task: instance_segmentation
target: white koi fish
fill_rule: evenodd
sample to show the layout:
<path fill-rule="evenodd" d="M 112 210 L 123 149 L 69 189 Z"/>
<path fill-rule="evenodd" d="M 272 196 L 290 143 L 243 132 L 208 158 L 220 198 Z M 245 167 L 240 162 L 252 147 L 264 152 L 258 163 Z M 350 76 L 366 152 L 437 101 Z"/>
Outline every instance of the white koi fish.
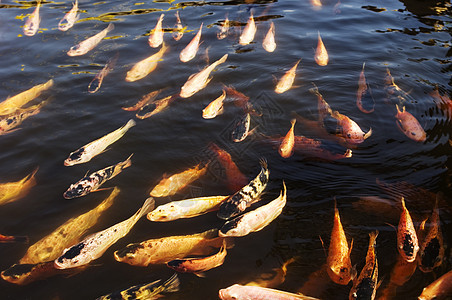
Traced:
<path fill-rule="evenodd" d="M 149 212 L 154 208 L 155 200 L 151 197 L 145 201 L 143 205 L 133 216 L 102 231 L 90 235 L 79 243 L 71 247 L 64 250 L 62 255 L 54 261 L 55 268 L 60 269 L 64 269 L 73 268 L 88 264 L 90 262 L 102 256 L 105 251 L 112 245 L 127 234 L 141 217 Z"/>
<path fill-rule="evenodd" d="M 67 53 L 68 56 L 80 56 L 85 54 L 90 51 L 94 48 L 100 43 L 103 38 L 105 38 L 108 33 L 114 29 L 114 27 L 113 23 L 110 23 L 107 28 L 106 28 L 100 32 L 93 36 L 89 38 L 70 48 L 70 49 Z"/>
<path fill-rule="evenodd" d="M 183 62 L 187 62 L 194 58 L 198 50 L 200 41 L 203 23 L 202 23 L 199 28 L 198 32 L 188 45 L 180 52 L 180 60 Z"/>
<path fill-rule="evenodd" d="M 90 161 L 92 158 L 101 153 L 110 145 L 119 139 L 132 127 L 136 125 L 136 122 L 131 118 L 127 123 L 118 129 L 86 145 L 71 153 L 68 158 L 64 162 L 64 166 L 71 166 L 77 164 L 84 163 Z"/>
<path fill-rule="evenodd" d="M 271 22 L 270 27 L 263 41 L 263 48 L 268 52 L 272 52 L 276 49 L 275 34 L 275 29 L 274 24 L 275 23 Z"/>
<path fill-rule="evenodd" d="M 167 47 L 164 42 L 161 49 L 156 53 L 138 62 L 127 72 L 125 81 L 129 82 L 133 82 L 141 79 L 145 77 L 152 72 L 156 68 L 158 63 L 162 58 L 165 53 L 169 47 Z"/>
<path fill-rule="evenodd" d="M 240 34 L 239 43 L 241 45 L 246 45 L 252 42 L 254 38 L 256 31 L 256 26 L 254 20 L 252 12 L 247 23 L 241 35 Z"/>
<path fill-rule="evenodd" d="M 154 29 L 153 33 L 149 35 L 148 42 L 150 46 L 151 47 L 156 48 L 160 46 L 163 42 L 163 37 L 164 33 L 162 29 L 162 23 L 164 16 L 164 14 L 161 14 Z"/>
<path fill-rule="evenodd" d="M 179 11 L 176 11 L 176 15 L 175 13 L 176 19 L 175 30 L 172 35 L 174 39 L 174 40 L 178 41 L 179 40 L 183 37 L 183 26 L 179 15 Z"/>
<path fill-rule="evenodd" d="M 79 18 L 78 11 L 78 0 L 76 0 L 73 4 L 73 6 L 70 11 L 66 13 L 62 19 L 60 21 L 58 25 L 58 29 L 62 31 L 66 31 L 71 28 L 72 28 L 75 23 L 78 19 Z"/>
<path fill-rule="evenodd" d="M 33 13 L 29 16 L 24 25 L 23 30 L 24 34 L 28 36 L 34 36 L 39 28 L 40 22 L 41 20 L 39 14 L 41 3 L 39 0 L 38 3 Z"/>

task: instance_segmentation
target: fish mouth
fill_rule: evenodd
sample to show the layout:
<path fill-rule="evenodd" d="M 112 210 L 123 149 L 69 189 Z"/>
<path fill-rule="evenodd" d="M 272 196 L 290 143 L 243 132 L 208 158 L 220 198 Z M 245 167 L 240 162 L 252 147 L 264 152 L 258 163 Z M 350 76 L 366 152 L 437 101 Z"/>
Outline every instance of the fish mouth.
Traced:
<path fill-rule="evenodd" d="M 133 258 L 137 250 L 140 249 L 144 248 L 144 246 L 138 243 L 132 243 L 121 249 L 114 252 L 115 259 L 119 261 L 125 258 Z"/>
<path fill-rule="evenodd" d="M 67 199 L 72 199 L 80 196 L 82 195 L 75 193 L 77 192 L 71 191 L 66 191 L 63 195 L 64 198 Z"/>
<path fill-rule="evenodd" d="M 71 160 L 66 159 L 64 162 L 64 166 L 72 166 L 73 164 Z"/>

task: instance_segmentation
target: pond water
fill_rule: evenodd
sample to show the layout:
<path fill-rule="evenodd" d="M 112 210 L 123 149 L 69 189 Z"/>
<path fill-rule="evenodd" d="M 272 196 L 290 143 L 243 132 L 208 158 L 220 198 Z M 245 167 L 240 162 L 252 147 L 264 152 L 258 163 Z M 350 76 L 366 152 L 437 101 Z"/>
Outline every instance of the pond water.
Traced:
<path fill-rule="evenodd" d="M 396 229 L 400 214 L 400 195 L 404 196 L 416 227 L 433 211 L 435 199 L 439 199 L 440 217 L 446 251 L 442 265 L 429 274 L 417 269 L 409 281 L 397 289 L 396 299 L 415 299 L 430 282 L 451 269 L 451 200 L 450 195 L 451 117 L 432 95 L 436 88 L 446 98 L 451 89 L 451 29 L 449 1 L 392 1 L 322 0 L 322 7 L 307 1 L 292 0 L 270 1 L 261 0 L 201 1 L 79 1 L 80 18 L 70 30 L 58 31 L 58 22 L 72 7 L 71 1 L 41 1 L 39 31 L 33 36 L 24 36 L 23 24 L 38 2 L 2 0 L 0 4 L 0 99 L 6 99 L 53 78 L 54 84 L 32 103 L 46 101 L 39 113 L 26 119 L 18 130 L 0 136 L 0 183 L 18 181 L 37 168 L 36 184 L 25 197 L 0 206 L 0 234 L 29 236 L 29 244 L 13 243 L 0 244 L 0 269 L 5 270 L 19 262 L 29 247 L 68 220 L 92 209 L 108 196 L 108 190 L 69 200 L 63 198 L 64 191 L 85 175 L 124 160 L 133 153 L 132 165 L 102 187 L 117 186 L 121 191 L 114 203 L 85 234 L 95 233 L 128 218 L 139 209 L 151 190 L 165 176 L 181 172 L 203 162 L 210 162 L 207 173 L 173 196 L 156 198 L 156 205 L 192 197 L 231 194 L 224 169 L 209 149 L 212 142 L 229 152 L 241 172 L 251 181 L 259 172 L 261 157 L 267 160 L 271 176 L 261 202 L 265 203 L 277 197 L 284 181 L 287 186 L 287 203 L 281 215 L 263 230 L 235 239 L 223 265 L 206 272 L 204 278 L 180 273 L 181 291 L 165 295 L 169 299 L 218 299 L 218 291 L 235 283 L 244 283 L 294 257 L 294 262 L 288 266 L 286 281 L 277 287 L 289 292 L 305 291 L 309 276 L 324 266 L 333 224 L 335 198 L 348 241 L 354 240 L 350 259 L 360 272 L 364 264 L 370 232 L 379 230 L 376 249 L 382 283 L 377 293 L 381 297 L 397 259 Z M 72 276 L 58 275 L 22 286 L 0 281 L 0 299 L 91 299 L 138 284 L 169 278 L 175 272 L 164 265 L 139 267 L 117 262 L 112 253 L 130 243 L 167 236 L 191 234 L 221 227 L 224 222 L 213 212 L 195 218 L 159 223 L 141 218 L 128 234 L 112 246 L 88 268 Z M 366 132 L 372 129 L 372 135 L 352 149 L 352 157 L 334 160 L 319 159 L 297 150 L 291 158 L 282 158 L 267 136 L 285 136 L 295 115 L 312 121 L 318 119 L 317 96 L 311 93 L 314 83 L 332 109 L 351 118 Z M 198 72 L 227 53 L 227 60 L 211 73 L 212 79 L 205 88 L 189 98 L 176 98 L 167 109 L 146 119 L 137 119 L 134 113 L 120 108 L 136 104 L 145 94 L 161 89 L 158 99 L 177 94 L 191 74 Z M 244 112 L 229 96 L 224 105 L 224 113 L 212 119 L 202 119 L 202 110 L 213 100 L 221 95 L 223 84 L 230 86 L 249 97 L 249 102 L 257 112 L 251 114 L 251 129 L 256 128 L 243 142 L 232 142 L 231 133 Z M 124 125 L 131 118 L 138 123 L 107 150 L 86 163 L 69 167 L 62 164 L 72 151 Z M 164 43 L 168 48 L 154 71 L 144 78 L 134 82 L 124 81 L 133 64 L 159 51 L 148 46 L 148 37 L 163 12 Z M 425 142 L 415 142 L 400 131 L 396 121 L 396 102 L 414 116 L 426 132 Z M 325 299 L 346 299 L 351 287 L 327 282 L 315 284 L 314 278 L 309 295 Z M 106 28 L 112 22 L 115 28 L 93 50 L 82 56 L 67 56 L 71 47 Z M 358 82 L 364 62 L 364 71 L 376 106 L 372 113 L 364 113 L 356 105 Z M 346 149 L 333 140 L 316 135 L 317 122 L 303 122 L 298 118 L 294 133 L 323 141 L 329 150 L 341 153 Z M 203 28 L 200 47 L 195 58 L 184 64 L 179 59 L 179 54 L 195 35 L 202 22 Z M 275 82 L 301 58 L 292 88 L 281 95 L 274 92 Z M 88 85 L 109 60 L 116 56 L 118 60 L 96 93 L 88 93 Z M 239 36 L 252 12 L 258 29 L 252 43 L 240 46 Z M 276 50 L 271 53 L 264 50 L 261 43 L 272 21 L 275 26 Z M 319 34 L 327 50 L 330 59 L 326 66 L 319 66 L 314 59 Z M 386 77 L 389 70 L 403 97 L 388 99 Z M 178 42 L 171 37 L 178 11 L 184 28 L 183 36 Z M 232 22 L 228 37 L 219 41 L 217 34 L 226 17 Z M 333 138 L 332 120 L 327 118 L 325 127 Z"/>

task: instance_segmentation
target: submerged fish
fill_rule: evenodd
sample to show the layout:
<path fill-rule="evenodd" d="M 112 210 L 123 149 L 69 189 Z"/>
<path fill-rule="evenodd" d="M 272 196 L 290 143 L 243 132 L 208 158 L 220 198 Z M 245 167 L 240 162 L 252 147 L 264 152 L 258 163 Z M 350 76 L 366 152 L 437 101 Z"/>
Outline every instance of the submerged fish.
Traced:
<path fill-rule="evenodd" d="M 269 177 L 269 171 L 268 166 L 266 160 L 262 159 L 260 161 L 261 169 L 260 174 L 247 185 L 224 201 L 221 205 L 219 210 L 217 214 L 218 217 L 225 220 L 229 219 L 243 212 L 248 207 L 252 204 L 260 200 L 260 195 L 263 191 L 268 183 Z"/>
<path fill-rule="evenodd" d="M 397 257 L 397 261 L 392 270 L 390 275 L 389 284 L 380 292 L 379 290 L 379 295 L 378 299 L 384 300 L 385 299 L 395 299 L 396 295 L 397 288 L 404 285 L 407 281 L 408 282 L 416 270 L 417 266 L 417 262 L 415 261 L 409 263 L 399 255 Z"/>
<path fill-rule="evenodd" d="M 318 33 L 318 44 L 315 53 L 315 58 L 314 56 L 316 63 L 320 66 L 325 66 L 328 64 L 329 58 L 328 53 L 320 36 L 320 33 Z"/>
<path fill-rule="evenodd" d="M 187 62 L 194 58 L 197 52 L 199 47 L 202 29 L 203 23 L 201 23 L 200 27 L 197 34 L 195 36 L 190 42 L 180 53 L 179 57 L 182 62 Z"/>
<path fill-rule="evenodd" d="M 353 286 L 349 294 L 349 300 L 360 299 L 367 299 L 371 300 L 375 299 L 376 292 L 378 280 L 378 264 L 377 260 L 375 246 L 376 248 L 376 239 L 378 235 L 378 231 L 369 234 L 369 244 L 367 253 L 366 258 L 366 263 L 356 281 L 353 281 Z"/>
<path fill-rule="evenodd" d="M 140 109 L 146 105 L 147 104 L 154 100 L 161 91 L 162 90 L 156 90 L 158 91 L 153 91 L 143 96 L 142 97 L 139 102 L 138 101 L 135 105 L 128 107 L 122 107 L 123 110 L 130 111 L 136 111 Z"/>
<path fill-rule="evenodd" d="M 138 62 L 127 72 L 126 76 L 125 81 L 129 82 L 133 82 L 141 79 L 145 77 L 149 74 L 156 69 L 158 63 L 162 58 L 164 54 L 169 48 L 163 42 L 161 49 L 156 53 Z"/>
<path fill-rule="evenodd" d="M 357 98 L 357 106 L 362 112 L 366 113 L 370 113 L 374 111 L 375 104 L 375 100 L 373 98 L 370 87 L 367 83 L 366 80 L 364 72 L 365 63 L 363 63 L 362 71 L 361 71 L 358 83 Z M 364 107 L 363 102 L 369 106 L 369 103 L 371 107 L 368 109 Z"/>
<path fill-rule="evenodd" d="M 275 92 L 279 94 L 283 93 L 290 89 L 292 87 L 296 74 L 296 70 L 301 60 L 301 59 L 296 62 L 294 66 L 286 72 L 278 82 L 275 88 Z"/>
<path fill-rule="evenodd" d="M 402 107 L 402 111 L 400 111 L 399 107 L 396 103 L 397 114 L 395 115 L 396 119 L 396 123 L 399 129 L 408 137 L 413 140 L 417 142 L 424 142 L 426 139 L 426 133 L 415 117 L 410 113 L 405 110 L 405 106 Z"/>
<path fill-rule="evenodd" d="M 141 217 L 153 209 L 156 201 L 151 197 L 146 200 L 141 208 L 133 215 L 129 218 L 102 231 L 90 235 L 77 244 L 64 250 L 61 256 L 55 259 L 55 267 L 61 269 L 72 268 L 82 266 L 102 256 L 107 249 L 127 234 Z"/>
<path fill-rule="evenodd" d="M 29 242 L 29 238 L 26 236 L 12 236 L 4 235 L 0 234 L 0 243 L 17 243 L 15 242 L 22 243 L 27 243 Z"/>
<path fill-rule="evenodd" d="M 452 270 L 444 274 L 429 285 L 423 289 L 422 293 L 418 298 L 418 300 L 433 300 L 450 299 L 450 296 L 452 296 Z"/>
<path fill-rule="evenodd" d="M 6 134 L 15 131 L 15 127 L 19 126 L 25 120 L 29 117 L 33 116 L 41 112 L 41 107 L 46 103 L 44 102 L 27 108 L 21 109 L 17 109 L 14 113 L 4 116 L 0 116 L 0 135 Z"/>
<path fill-rule="evenodd" d="M 135 116 L 139 119 L 145 119 L 163 111 L 168 108 L 170 104 L 178 98 L 178 97 L 177 93 L 176 95 L 168 96 L 164 98 L 156 100 L 150 103 L 145 104 L 136 114 Z"/>
<path fill-rule="evenodd" d="M 33 172 L 29 174 L 19 181 L 13 182 L 0 183 L 0 205 L 2 205 L 15 201 L 24 197 L 29 193 L 31 188 L 36 185 L 36 181 L 35 176 L 39 168 L 36 168 Z"/>
<path fill-rule="evenodd" d="M 51 79 L 45 83 L 37 85 L 19 94 L 7 99 L 0 103 L 0 115 L 5 115 L 13 113 L 18 109 L 41 95 L 42 92 L 48 89 L 53 86 L 54 81 Z"/>
<path fill-rule="evenodd" d="M 223 112 L 223 103 L 226 97 L 226 93 L 224 89 L 221 95 L 217 98 L 211 102 L 209 104 L 202 112 L 202 115 L 204 119 L 210 119 L 215 118 L 215 117 Z"/>
<path fill-rule="evenodd" d="M 180 281 L 176 273 L 166 281 L 162 283 L 162 280 L 158 280 L 147 284 L 142 284 L 133 286 L 125 290 L 120 291 L 105 295 L 98 298 L 95 300 L 118 300 L 147 299 L 157 299 L 161 297 L 160 293 L 168 293 L 175 292 L 179 291 Z"/>
<path fill-rule="evenodd" d="M 85 232 L 97 223 L 100 217 L 113 203 L 120 191 L 119 188 L 114 188 L 110 195 L 95 208 L 77 217 L 70 219 L 56 229 L 50 234 L 44 237 L 28 248 L 27 252 L 20 261 L 21 264 L 36 264 L 45 262 L 54 260 L 60 256 L 64 249 L 78 242 Z"/>
<path fill-rule="evenodd" d="M 156 48 L 160 46 L 163 42 L 163 37 L 164 33 L 162 29 L 162 23 L 164 16 L 164 14 L 161 14 L 154 29 L 153 33 L 149 35 L 148 42 L 150 46 L 151 47 Z"/>
<path fill-rule="evenodd" d="M 219 232 L 219 236 L 224 237 L 239 237 L 244 236 L 252 232 L 256 232 L 261 230 L 269 224 L 280 215 L 286 203 L 286 187 L 283 181 L 283 190 L 280 194 L 279 197 L 267 204 L 259 207 L 249 212 L 243 214 L 227 221 L 222 227 Z"/>
<path fill-rule="evenodd" d="M 245 27 L 241 35 L 240 34 L 239 43 L 241 45 L 246 45 L 252 42 L 253 40 L 257 29 L 254 20 L 252 12 Z"/>
<path fill-rule="evenodd" d="M 226 15 L 226 19 L 223 22 L 221 28 L 220 26 L 220 30 L 217 34 L 217 38 L 220 40 L 226 38 L 228 34 L 229 28 L 229 20 L 227 16 Z"/>
<path fill-rule="evenodd" d="M 136 125 L 136 122 L 131 118 L 127 123 L 118 129 L 112 132 L 107 134 L 100 138 L 83 146 L 70 154 L 68 158 L 64 162 L 64 166 L 72 166 L 76 164 L 84 163 L 90 161 L 94 157 L 103 152 L 107 147 L 115 142 L 119 139 L 132 127 Z"/>
<path fill-rule="evenodd" d="M 100 170 L 93 173 L 84 177 L 77 182 L 73 184 L 64 192 L 63 197 L 66 199 L 71 199 L 84 196 L 99 189 L 102 184 L 111 179 L 120 173 L 126 168 L 131 166 L 132 162 L 131 161 L 132 153 L 126 160 Z"/>
<path fill-rule="evenodd" d="M 275 288 L 284 283 L 287 272 L 287 266 L 295 261 L 295 260 L 296 259 L 292 258 L 282 264 L 282 266 L 278 268 L 274 268 L 271 272 L 267 272 L 262 274 L 257 278 L 252 281 L 245 284 L 247 286 L 258 286 L 268 288 Z"/>
<path fill-rule="evenodd" d="M 228 57 L 228 53 L 221 57 L 221 58 L 210 65 L 206 67 L 201 71 L 190 76 L 185 84 L 181 87 L 180 97 L 185 98 L 191 97 L 194 94 L 205 87 L 209 83 L 212 78 L 209 78 L 210 73 L 220 64 L 224 63 Z"/>
<path fill-rule="evenodd" d="M 35 9 L 32 14 L 30 14 L 25 23 L 23 27 L 23 31 L 26 36 L 34 36 L 39 28 L 40 23 L 41 19 L 39 13 L 41 5 L 41 1 L 38 1 L 37 5 Z"/>
<path fill-rule="evenodd" d="M 213 229 L 204 232 L 190 235 L 174 236 L 160 238 L 147 240 L 140 243 L 135 243 L 129 244 L 124 248 L 114 252 L 114 256 L 117 261 L 126 263 L 131 265 L 147 267 L 150 264 L 163 264 L 178 258 L 197 255 L 208 255 L 212 252 L 212 248 L 220 248 L 223 244 L 224 238 L 218 237 L 218 229 Z M 232 240 L 227 240 L 229 249 L 233 246 Z"/>
<path fill-rule="evenodd" d="M 156 185 L 150 193 L 151 196 L 156 197 L 164 197 L 173 195 L 206 173 L 208 167 L 208 163 L 201 167 L 202 163 L 199 164 L 180 173 L 175 174 L 169 177 L 164 175 L 160 182 Z"/>
<path fill-rule="evenodd" d="M 404 197 L 401 197 L 402 208 L 402 212 L 400 216 L 397 233 L 397 247 L 399 252 L 403 259 L 409 262 L 415 261 L 417 253 L 419 249 L 418 240 L 414 225 L 412 220 L 410 214 L 405 205 Z"/>
<path fill-rule="evenodd" d="M 250 127 L 251 117 L 249 112 L 247 112 L 237 121 L 231 135 L 234 142 L 240 142 L 244 140 L 249 134 L 250 133 L 249 129 Z"/>
<path fill-rule="evenodd" d="M 250 98 L 242 93 L 238 91 L 232 86 L 227 86 L 223 84 L 223 87 L 226 92 L 227 96 L 233 98 L 235 102 L 235 105 L 240 107 L 244 109 L 245 111 L 248 107 L 248 102 Z"/>
<path fill-rule="evenodd" d="M 88 38 L 87 39 L 72 47 L 70 49 L 67 53 L 68 56 L 80 56 L 85 54 L 90 51 L 94 48 L 100 43 L 103 38 L 105 38 L 108 33 L 114 29 L 114 27 L 113 23 L 110 23 L 105 29 L 93 36 Z"/>
<path fill-rule="evenodd" d="M 300 294 L 296 294 L 274 289 L 267 288 L 255 286 L 244 286 L 237 284 L 235 284 L 227 288 L 219 290 L 219 295 L 220 299 L 225 300 L 247 300 L 251 299 L 256 300 L 297 300 L 301 299 L 308 300 L 314 300 L 319 299 Z"/>
<path fill-rule="evenodd" d="M 264 39 L 262 44 L 264 49 L 268 52 L 274 52 L 275 48 L 276 50 L 275 33 L 275 29 L 274 24 L 272 21 L 270 24 L 270 27 Z"/>
<path fill-rule="evenodd" d="M 279 154 L 284 158 L 289 158 L 287 157 L 293 156 L 292 155 L 294 151 L 295 140 L 294 133 L 294 128 L 296 121 L 296 119 L 292 119 L 291 122 L 291 127 L 284 138 L 283 139 L 278 150 Z"/>
<path fill-rule="evenodd" d="M 209 212 L 218 210 L 220 205 L 228 196 L 211 196 L 207 197 L 203 197 L 187 199 L 178 201 L 174 201 L 161 205 L 156 208 L 151 212 L 147 214 L 147 218 L 151 221 L 164 222 L 171 221 L 183 218 L 190 218 L 198 216 Z"/>
<path fill-rule="evenodd" d="M 333 111 L 331 115 L 334 118 L 338 121 L 338 124 L 341 129 L 341 136 L 349 143 L 354 144 L 358 144 L 363 142 L 372 135 L 372 128 L 366 133 L 364 133 L 357 123 L 345 115 L 341 114 L 337 111 Z"/>
<path fill-rule="evenodd" d="M 58 25 L 58 29 L 62 31 L 66 31 L 71 28 L 72 28 L 75 23 L 78 19 L 79 18 L 78 13 L 78 0 L 75 0 L 75 3 L 73 3 L 73 6 L 70 11 L 66 13 L 62 19 L 60 21 Z"/>
<path fill-rule="evenodd" d="M 117 53 L 114 57 L 109 60 L 106 64 L 98 73 L 90 83 L 88 86 L 88 92 L 90 93 L 94 93 L 100 89 L 98 88 L 100 88 L 104 78 L 112 71 L 116 63 L 118 58 L 118 54 Z"/>
<path fill-rule="evenodd" d="M 313 82 L 314 88 L 309 89 L 309 91 L 313 94 L 317 96 L 318 102 L 317 107 L 318 105 L 318 122 L 323 123 L 326 117 L 331 115 L 332 114 L 332 110 L 329 105 L 320 93 L 318 88 Z"/>
<path fill-rule="evenodd" d="M 183 36 L 183 26 L 179 15 L 179 11 L 176 11 L 175 17 L 176 15 L 176 21 L 175 28 L 176 30 L 172 33 L 173 39 L 177 41 L 181 39 Z"/>

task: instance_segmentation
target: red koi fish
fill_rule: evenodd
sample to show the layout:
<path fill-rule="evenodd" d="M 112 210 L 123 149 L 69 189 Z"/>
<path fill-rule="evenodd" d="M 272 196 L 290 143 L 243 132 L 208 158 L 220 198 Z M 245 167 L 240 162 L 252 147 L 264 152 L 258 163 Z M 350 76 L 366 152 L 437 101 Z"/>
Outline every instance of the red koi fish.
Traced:
<path fill-rule="evenodd" d="M 406 111 L 404 105 L 401 112 L 397 104 L 396 103 L 397 114 L 395 115 L 396 119 L 396 123 L 398 127 L 406 136 L 415 141 L 420 142 L 424 142 L 426 139 L 426 133 L 415 117 L 410 113 Z"/>

